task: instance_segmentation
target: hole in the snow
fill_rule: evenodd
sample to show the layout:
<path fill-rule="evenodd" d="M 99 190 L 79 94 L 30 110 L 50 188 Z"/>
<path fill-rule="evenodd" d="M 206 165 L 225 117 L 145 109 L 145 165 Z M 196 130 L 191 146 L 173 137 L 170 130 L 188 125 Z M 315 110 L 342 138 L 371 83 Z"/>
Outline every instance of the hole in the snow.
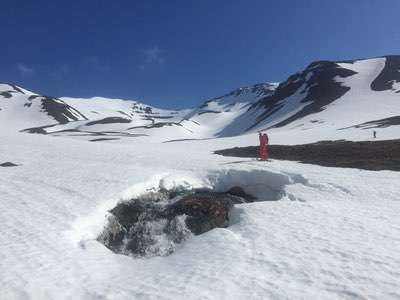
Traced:
<path fill-rule="evenodd" d="M 299 182 L 295 177 L 294 179 L 295 174 L 289 174 L 268 170 L 252 170 L 228 169 L 223 172 L 219 171 L 215 172 L 211 172 L 208 176 L 208 180 L 215 191 L 224 191 L 233 186 L 242 186 L 245 192 L 254 196 L 259 200 L 256 201 L 276 201 L 281 199 L 286 195 L 285 188 L 288 185 Z"/>
<path fill-rule="evenodd" d="M 232 209 L 235 204 L 246 203 L 256 201 L 274 201 L 282 199 L 297 200 L 285 191 L 288 185 L 299 183 L 304 184 L 307 180 L 295 174 L 288 174 L 272 170 L 246 169 L 237 169 L 211 170 L 201 179 L 196 176 L 188 176 L 184 173 L 166 176 L 156 180 L 159 184 L 158 188 L 152 188 L 140 196 L 130 197 L 124 196 L 125 201 L 119 203 L 109 211 L 107 223 L 100 234 L 96 233 L 96 239 L 108 248 L 117 253 L 138 257 L 166 256 L 174 252 L 177 246 L 192 236 L 204 233 L 214 228 L 224 228 L 237 221 L 237 213 Z M 137 185 L 139 190 L 144 190 L 142 185 Z M 133 195 L 139 194 L 130 190 Z M 208 187 L 199 189 L 193 187 Z"/>
<path fill-rule="evenodd" d="M 251 202 L 258 200 L 253 196 L 248 194 L 237 185 L 224 192 L 219 192 L 209 189 L 195 189 L 191 190 L 183 189 L 166 190 L 162 189 L 157 192 L 148 193 L 134 199 L 120 203 L 111 210 L 107 225 L 97 239 L 113 252 L 139 257 L 148 256 L 165 256 L 170 254 L 175 250 L 176 246 L 192 236 L 204 233 L 214 228 L 223 228 L 229 226 L 229 213 L 235 204 Z"/>

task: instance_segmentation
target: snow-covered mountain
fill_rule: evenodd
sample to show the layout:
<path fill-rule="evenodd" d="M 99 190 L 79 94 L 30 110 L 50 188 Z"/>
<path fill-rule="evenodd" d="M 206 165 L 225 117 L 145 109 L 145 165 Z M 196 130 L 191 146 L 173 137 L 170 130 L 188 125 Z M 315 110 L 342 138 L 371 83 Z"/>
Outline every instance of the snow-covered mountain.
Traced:
<path fill-rule="evenodd" d="M 56 123 L 63 124 L 74 121 L 86 120 L 88 119 L 77 110 L 60 99 L 44 96 L 37 95 L 31 92 L 14 85 L 6 84 L 0 84 L 0 121 L 2 126 L 15 130 L 16 129 L 20 130 L 29 127 L 47 125 Z"/>
<path fill-rule="evenodd" d="M 321 61 L 312 63 L 302 72 L 292 75 L 285 82 L 281 83 L 274 94 L 256 103 L 252 109 L 264 109 L 263 113 L 257 118 L 257 124 L 261 123 L 268 127 L 301 126 L 306 127 L 313 123 L 327 123 L 339 127 L 352 126 L 356 124 L 396 116 L 400 114 L 400 108 L 399 104 L 400 98 L 400 56 L 389 56 L 380 58 L 338 62 Z"/>
<path fill-rule="evenodd" d="M 231 136 L 263 129 L 282 132 L 326 130 L 341 137 L 358 135 L 354 129 L 363 129 L 377 127 L 399 134 L 400 130 L 399 124 L 400 108 L 400 56 L 389 56 L 379 58 L 337 62 L 323 61 L 313 62 L 304 70 L 292 75 L 285 81 L 279 84 L 274 91 L 253 102 L 219 132 L 219 136 Z"/>
<path fill-rule="evenodd" d="M 181 120 L 190 110 L 183 110 L 177 111 L 160 109 L 135 101 L 130 101 L 118 99 L 111 99 L 96 97 L 87 99 L 66 97 L 58 98 L 38 95 L 14 85 L 8 84 L 0 84 L 0 125 L 8 130 L 47 134 L 52 133 L 89 136 L 100 135 L 118 135 L 131 136 L 130 131 L 143 129 L 158 128 L 165 126 L 172 126 Z"/>
<path fill-rule="evenodd" d="M 349 133 L 354 136 L 357 132 L 376 127 L 389 132 L 399 131 L 400 102 L 400 56 L 387 56 L 378 58 L 347 61 L 319 61 L 311 63 L 306 69 L 292 75 L 285 81 L 279 84 L 271 83 L 264 83 L 237 89 L 223 96 L 207 100 L 198 108 L 174 111 L 155 108 L 136 101 L 129 101 L 96 97 L 90 99 L 68 98 L 58 98 L 42 96 L 10 84 L 0 84 L 0 125 L 15 130 L 39 133 L 75 136 L 109 136 L 128 137 L 149 136 L 160 140 L 195 139 L 236 136 L 264 129 L 272 131 L 329 131 L 330 135 L 342 137 Z"/>
<path fill-rule="evenodd" d="M 245 128 L 241 122 L 235 126 L 234 124 L 239 123 L 236 120 L 245 115 L 251 106 L 260 100 L 268 96 L 272 95 L 279 84 L 277 83 L 263 83 L 255 85 L 239 88 L 225 95 L 205 101 L 202 105 L 188 114 L 182 122 L 182 124 L 186 127 L 197 133 L 202 132 L 203 137 L 224 136 L 229 136 L 242 134 Z"/>

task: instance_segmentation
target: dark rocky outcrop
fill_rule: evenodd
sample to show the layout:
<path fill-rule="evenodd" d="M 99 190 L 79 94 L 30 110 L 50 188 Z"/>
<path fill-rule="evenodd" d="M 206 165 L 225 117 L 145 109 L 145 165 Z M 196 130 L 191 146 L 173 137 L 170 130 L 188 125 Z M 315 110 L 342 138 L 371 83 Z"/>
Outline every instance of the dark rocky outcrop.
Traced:
<path fill-rule="evenodd" d="M 222 112 L 220 111 L 209 110 L 206 110 L 199 112 L 198 115 L 208 114 L 212 113 L 214 114 L 218 114 Z"/>
<path fill-rule="evenodd" d="M 341 82 L 337 81 L 336 78 L 344 78 L 357 74 L 352 70 L 344 68 L 336 62 L 326 61 L 317 61 L 312 63 L 303 71 L 292 75 L 285 81 L 279 84 L 274 93 L 260 100 L 252 105 L 248 110 L 263 109 L 264 113 L 259 116 L 254 124 L 246 130 L 251 129 L 283 108 L 290 97 L 297 94 L 300 99 L 300 102 L 305 104 L 303 108 L 290 117 L 274 125 L 273 127 L 282 127 L 309 114 L 316 113 L 324 110 L 326 106 L 341 97 L 350 90 L 350 87 L 343 86 Z M 346 63 L 352 63 L 352 61 L 346 61 Z"/>
<path fill-rule="evenodd" d="M 1 163 L 0 166 L 1 167 L 11 167 L 20 166 L 11 162 L 3 162 L 5 163 Z"/>
<path fill-rule="evenodd" d="M 395 116 L 391 117 L 377 120 L 374 120 L 360 124 L 348 127 L 338 129 L 342 130 L 350 128 L 360 128 L 364 129 L 379 128 L 384 128 L 392 126 L 399 126 L 400 124 L 400 116 Z"/>
<path fill-rule="evenodd" d="M 393 55 L 391 56 L 386 56 L 385 66 L 383 70 L 371 84 L 371 89 L 375 91 L 393 90 L 393 84 L 400 82 L 400 55 Z"/>
<path fill-rule="evenodd" d="M 299 145 L 272 145 L 268 146 L 270 158 L 274 159 L 289 160 L 312 164 L 316 164 L 329 167 L 356 168 L 370 170 L 385 170 L 400 171 L 400 139 L 395 140 L 371 141 L 354 142 L 341 140 L 333 141 L 322 141 L 315 143 Z M 226 156 L 254 158 L 258 157 L 258 146 L 249 146 L 247 147 L 237 147 L 229 149 L 218 150 L 213 153 Z"/>
<path fill-rule="evenodd" d="M 109 117 L 102 119 L 88 122 L 86 125 L 89 126 L 100 124 L 105 124 L 122 123 L 129 123 L 133 121 L 130 119 L 123 118 L 119 117 Z"/>
<path fill-rule="evenodd" d="M 231 188 L 225 193 L 232 195 L 232 196 L 236 196 L 245 200 L 245 202 L 253 202 L 257 200 L 257 198 L 249 194 L 245 193 L 245 192 L 242 188 L 238 186 L 235 186 Z"/>
<path fill-rule="evenodd" d="M 3 96 L 5 98 L 11 98 L 12 96 L 11 92 L 5 91 L 4 92 L 0 92 L 0 96 Z"/>
<path fill-rule="evenodd" d="M 145 195 L 143 197 L 120 203 L 110 211 L 111 215 L 107 226 L 97 239 L 114 252 L 136 256 L 168 255 L 174 251 L 176 245 L 193 235 L 199 235 L 215 228 L 223 228 L 229 226 L 229 213 L 234 204 L 238 204 L 253 201 L 255 198 L 247 194 L 239 187 L 235 187 L 227 192 L 216 192 L 209 190 L 177 191 L 162 191 Z"/>
<path fill-rule="evenodd" d="M 153 123 L 150 125 L 140 126 L 136 126 L 128 128 L 128 130 L 135 129 L 146 129 L 159 128 L 167 126 L 178 126 L 182 127 L 182 124 L 175 122 L 155 122 L 152 119 Z"/>
<path fill-rule="evenodd" d="M 87 118 L 76 109 L 60 99 L 55 97 L 36 95 L 30 95 L 27 102 L 24 105 L 24 107 L 30 108 L 34 101 L 39 101 L 41 105 L 41 109 L 54 119 L 60 124 L 65 124 L 71 121 L 87 120 Z"/>
<path fill-rule="evenodd" d="M 120 140 L 120 138 L 96 138 L 98 139 L 94 139 L 88 140 L 91 142 L 107 141 L 114 140 Z"/>
<path fill-rule="evenodd" d="M 209 104 L 215 101 L 222 100 L 225 98 L 232 97 L 237 97 L 242 96 L 248 94 L 252 94 L 256 97 L 265 97 L 270 95 L 274 92 L 276 88 L 276 84 L 268 83 L 259 83 L 252 86 L 248 86 L 239 88 L 232 91 L 222 96 L 213 98 L 206 101 L 198 108 L 203 109 L 204 109 L 208 107 Z M 235 103 L 231 103 L 232 105 Z"/>
<path fill-rule="evenodd" d="M 13 96 L 13 94 L 19 94 L 17 93 L 24 94 L 25 94 L 24 91 L 17 86 L 12 84 L 8 84 L 8 86 L 12 89 L 8 90 L 5 90 L 0 92 L 0 96 L 4 97 L 5 98 L 12 98 Z"/>
<path fill-rule="evenodd" d="M 240 199 L 236 199 L 236 196 L 232 196 L 228 194 L 218 193 L 205 191 L 186 196 L 174 203 L 168 206 L 165 212 L 167 218 L 174 217 L 181 215 L 187 215 L 185 222 L 188 228 L 193 234 L 198 235 L 206 232 L 214 228 L 221 228 L 229 226 L 229 212 L 233 206 L 234 201 L 240 201 Z"/>
<path fill-rule="evenodd" d="M 42 109 L 44 111 L 50 116 L 54 118 L 57 122 L 61 124 L 65 124 L 71 121 L 86 120 L 88 119 L 77 110 L 60 99 L 54 97 L 42 96 L 40 98 Z"/>

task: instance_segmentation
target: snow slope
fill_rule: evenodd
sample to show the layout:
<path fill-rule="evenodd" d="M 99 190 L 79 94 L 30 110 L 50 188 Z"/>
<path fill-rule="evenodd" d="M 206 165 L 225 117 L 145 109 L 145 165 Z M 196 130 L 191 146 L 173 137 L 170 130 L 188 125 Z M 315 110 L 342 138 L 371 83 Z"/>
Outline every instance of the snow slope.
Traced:
<path fill-rule="evenodd" d="M 189 113 L 182 122 L 184 126 L 191 129 L 198 137 L 207 138 L 217 136 L 232 136 L 242 134 L 244 129 L 242 123 L 238 126 L 232 126 L 232 123 L 238 123 L 234 121 L 247 112 L 250 106 L 265 97 L 270 95 L 274 92 L 278 85 L 277 83 L 263 83 L 248 87 L 243 87 L 233 91 L 223 96 L 211 99 L 205 102 L 198 108 Z"/>
<path fill-rule="evenodd" d="M 87 119 L 81 113 L 61 100 L 56 98 L 36 95 L 29 91 L 23 89 L 14 85 L 0 84 L 0 125 L 4 128 L 8 128 L 11 132 L 30 127 L 63 123 L 74 121 Z"/>

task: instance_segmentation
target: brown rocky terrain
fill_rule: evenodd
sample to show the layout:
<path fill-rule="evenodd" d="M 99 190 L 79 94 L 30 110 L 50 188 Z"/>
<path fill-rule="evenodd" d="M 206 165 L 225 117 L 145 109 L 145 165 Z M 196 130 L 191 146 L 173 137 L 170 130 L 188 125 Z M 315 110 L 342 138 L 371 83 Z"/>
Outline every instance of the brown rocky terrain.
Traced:
<path fill-rule="evenodd" d="M 400 139 L 395 140 L 372 141 L 354 142 L 342 140 L 332 141 L 323 141 L 311 144 L 295 145 L 271 145 L 268 147 L 271 160 L 272 159 L 298 161 L 303 163 L 316 164 L 331 167 L 339 167 L 356 168 L 370 170 L 385 170 L 400 171 Z M 226 156 L 255 158 L 258 157 L 258 146 L 251 146 L 247 147 L 239 147 L 215 151 L 215 153 Z"/>

